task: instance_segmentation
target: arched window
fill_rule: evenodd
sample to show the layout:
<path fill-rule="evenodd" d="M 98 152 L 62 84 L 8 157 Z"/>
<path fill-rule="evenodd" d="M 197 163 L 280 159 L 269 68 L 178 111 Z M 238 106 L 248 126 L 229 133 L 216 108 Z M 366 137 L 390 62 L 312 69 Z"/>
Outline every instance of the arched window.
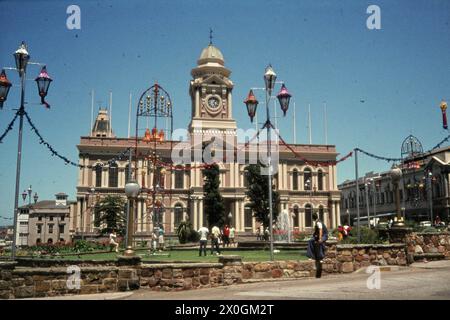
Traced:
<path fill-rule="evenodd" d="M 36 241 L 36 245 L 41 245 L 41 241 L 42 242 L 40 238 L 37 238 Z"/>
<path fill-rule="evenodd" d="M 109 167 L 109 173 L 108 186 L 111 187 L 118 187 L 118 167 L 116 163 L 112 163 Z"/>
<path fill-rule="evenodd" d="M 183 189 L 184 187 L 184 171 L 182 170 L 175 170 L 175 174 L 174 172 L 175 178 L 175 188 L 178 189 Z"/>
<path fill-rule="evenodd" d="M 97 187 L 101 187 L 102 185 L 102 167 L 98 165 L 94 168 L 96 176 L 95 182 L 95 186 Z"/>
<path fill-rule="evenodd" d="M 244 187 L 248 188 L 247 187 L 249 186 L 248 177 L 248 171 L 246 170 L 244 170 L 243 175 L 243 181 Z"/>
<path fill-rule="evenodd" d="M 310 168 L 306 168 L 304 171 L 304 190 L 312 190 L 312 175 L 311 170 Z"/>
<path fill-rule="evenodd" d="M 298 190 L 298 170 L 296 169 L 294 169 L 292 175 L 293 182 L 292 183 L 292 189 L 294 190 Z"/>
<path fill-rule="evenodd" d="M 47 242 L 49 244 L 53 244 L 53 242 L 52 238 L 49 238 Z"/>
<path fill-rule="evenodd" d="M 310 204 L 306 204 L 305 207 L 305 227 L 313 227 L 312 210 L 312 206 Z"/>
<path fill-rule="evenodd" d="M 130 179 L 129 180 L 130 170 L 130 166 L 128 163 L 125 167 L 125 183 L 128 183 Z"/>
<path fill-rule="evenodd" d="M 183 209 L 182 205 L 178 203 L 178 204 L 175 205 L 174 210 L 174 226 L 176 229 L 183 220 Z"/>
<path fill-rule="evenodd" d="M 319 191 L 323 191 L 323 172 L 324 171 L 320 170 L 319 169 L 317 178 L 318 180 L 318 189 Z"/>
<path fill-rule="evenodd" d="M 293 227 L 299 227 L 299 208 L 296 204 L 293 209 Z"/>

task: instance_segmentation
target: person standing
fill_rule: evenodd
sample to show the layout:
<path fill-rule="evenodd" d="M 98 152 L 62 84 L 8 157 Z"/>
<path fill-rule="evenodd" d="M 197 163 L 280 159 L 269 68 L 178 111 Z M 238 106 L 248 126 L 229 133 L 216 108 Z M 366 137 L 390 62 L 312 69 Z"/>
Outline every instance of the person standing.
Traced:
<path fill-rule="evenodd" d="M 110 237 L 110 245 L 112 250 L 113 246 L 115 248 L 115 252 L 119 252 L 118 251 L 119 244 L 117 240 L 117 235 L 114 228 L 110 234 L 109 239 Z"/>
<path fill-rule="evenodd" d="M 164 249 L 164 231 L 161 225 L 159 228 L 159 229 L 158 241 L 159 251 L 163 251 Z"/>
<path fill-rule="evenodd" d="M 215 253 L 214 252 L 214 247 L 219 255 L 220 253 L 219 241 L 220 237 L 220 230 L 217 226 L 213 226 L 211 232 L 211 254 Z"/>
<path fill-rule="evenodd" d="M 154 253 L 157 251 L 157 245 L 158 237 L 155 230 L 154 229 L 152 233 L 151 246 L 151 252 Z"/>
<path fill-rule="evenodd" d="M 199 256 L 203 255 L 202 254 L 202 249 L 204 253 L 204 256 L 206 256 L 207 238 L 209 232 L 208 228 L 207 228 L 203 226 L 198 231 L 198 232 L 200 235 L 200 239 Z"/>
<path fill-rule="evenodd" d="M 235 245 L 235 228 L 232 226 L 230 229 L 229 239 L 230 239 L 231 246 L 234 247 Z"/>
<path fill-rule="evenodd" d="M 225 226 L 223 230 L 223 246 L 225 249 L 225 246 L 229 247 L 230 241 L 229 242 L 230 229 L 228 225 L 225 225 Z"/>
<path fill-rule="evenodd" d="M 317 213 L 313 213 L 312 217 L 314 221 L 314 231 L 313 236 L 308 242 L 307 255 L 310 259 L 314 259 L 316 263 L 316 278 L 320 278 L 322 273 L 322 260 L 325 255 L 325 243 L 328 238 L 328 232 L 326 226 L 319 219 Z"/>

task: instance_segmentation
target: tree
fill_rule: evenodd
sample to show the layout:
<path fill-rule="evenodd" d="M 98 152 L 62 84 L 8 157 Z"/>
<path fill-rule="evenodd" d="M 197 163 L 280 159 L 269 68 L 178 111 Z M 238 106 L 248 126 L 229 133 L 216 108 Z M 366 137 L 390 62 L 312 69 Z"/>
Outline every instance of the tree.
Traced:
<path fill-rule="evenodd" d="M 248 184 L 248 189 L 246 194 L 250 201 L 249 206 L 251 208 L 253 215 L 258 222 L 263 224 L 265 230 L 270 224 L 268 185 L 268 180 L 266 175 L 261 175 L 261 163 L 248 165 L 246 168 L 246 172 Z M 274 223 L 278 217 L 279 195 L 274 189 L 272 184 L 272 199 L 273 219 Z"/>
<path fill-rule="evenodd" d="M 223 199 L 219 191 L 220 182 L 219 175 L 219 167 L 217 164 L 213 164 L 213 165 L 207 168 L 203 169 L 204 181 L 203 192 L 204 190 L 204 213 L 207 219 L 209 228 L 215 225 L 219 227 L 223 227 L 225 220 L 224 211 L 225 213 L 225 208 Z"/>
<path fill-rule="evenodd" d="M 113 196 L 109 195 L 104 198 L 97 203 L 94 210 L 95 214 L 95 226 L 100 227 L 104 227 L 100 230 L 102 234 L 109 233 L 114 229 L 120 235 L 125 235 L 126 225 L 126 213 L 124 209 L 125 208 L 126 200 L 119 196 Z"/>

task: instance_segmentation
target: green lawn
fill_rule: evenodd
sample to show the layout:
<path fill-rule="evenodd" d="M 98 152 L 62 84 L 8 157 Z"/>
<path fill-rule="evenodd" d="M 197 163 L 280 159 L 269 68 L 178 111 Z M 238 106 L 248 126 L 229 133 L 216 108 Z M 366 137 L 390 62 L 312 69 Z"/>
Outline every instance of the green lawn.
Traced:
<path fill-rule="evenodd" d="M 218 258 L 217 255 L 210 255 L 210 251 L 207 251 L 207 256 L 198 257 L 198 250 L 168 250 L 151 255 L 148 250 L 137 250 L 135 253 L 140 256 L 144 262 L 185 262 L 189 261 L 196 262 L 217 262 Z M 76 255 L 72 255 L 48 257 L 41 256 L 40 258 L 71 260 L 115 260 L 120 253 L 111 252 L 107 253 L 96 253 Z M 269 251 L 259 250 L 243 250 L 241 251 L 236 250 L 232 251 L 222 251 L 223 255 L 241 255 L 244 261 L 270 261 L 270 255 Z M 306 260 L 305 252 L 293 250 L 286 250 L 278 253 L 274 253 L 275 260 Z"/>

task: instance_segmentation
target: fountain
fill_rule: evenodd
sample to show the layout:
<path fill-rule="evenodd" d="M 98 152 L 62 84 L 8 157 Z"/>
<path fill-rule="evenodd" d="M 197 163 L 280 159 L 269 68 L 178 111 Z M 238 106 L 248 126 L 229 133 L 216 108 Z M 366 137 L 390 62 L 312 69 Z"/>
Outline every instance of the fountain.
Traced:
<path fill-rule="evenodd" d="M 278 217 L 276 225 L 277 231 L 275 235 L 274 240 L 277 242 L 284 242 L 291 243 L 292 233 L 293 230 L 292 225 L 292 217 L 290 213 L 286 210 L 282 210 L 282 211 Z"/>

